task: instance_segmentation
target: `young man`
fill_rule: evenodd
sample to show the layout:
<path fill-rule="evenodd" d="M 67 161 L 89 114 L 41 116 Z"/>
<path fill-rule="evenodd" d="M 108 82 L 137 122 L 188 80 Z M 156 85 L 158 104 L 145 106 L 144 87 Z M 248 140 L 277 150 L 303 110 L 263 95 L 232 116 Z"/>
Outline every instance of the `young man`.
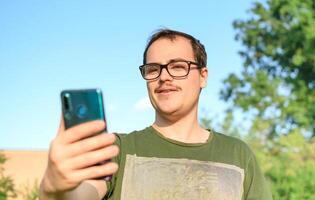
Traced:
<path fill-rule="evenodd" d="M 100 199 L 104 197 L 109 199 L 137 200 L 142 199 L 149 200 L 153 199 L 166 200 L 187 199 L 191 200 L 216 199 L 242 200 L 247 199 L 267 200 L 272 198 L 265 184 L 264 179 L 253 154 L 246 144 L 237 139 L 226 136 L 200 127 L 197 116 L 199 95 L 201 91 L 207 84 L 208 72 L 206 66 L 207 58 L 204 46 L 192 36 L 184 33 L 166 29 L 155 33 L 151 38 L 144 52 L 144 63 L 140 68 L 141 73 L 147 84 L 148 93 L 152 104 L 155 109 L 155 120 L 152 126 L 148 127 L 141 131 L 136 131 L 126 135 L 104 134 L 92 136 L 97 132 L 103 129 L 105 124 L 97 121 L 87 123 L 65 130 L 62 122 L 56 138 L 51 143 L 48 166 L 41 185 L 41 199 Z M 99 177 L 113 174 L 112 179 L 106 182 Z M 102 165 L 95 165 L 108 158 L 113 161 Z"/>

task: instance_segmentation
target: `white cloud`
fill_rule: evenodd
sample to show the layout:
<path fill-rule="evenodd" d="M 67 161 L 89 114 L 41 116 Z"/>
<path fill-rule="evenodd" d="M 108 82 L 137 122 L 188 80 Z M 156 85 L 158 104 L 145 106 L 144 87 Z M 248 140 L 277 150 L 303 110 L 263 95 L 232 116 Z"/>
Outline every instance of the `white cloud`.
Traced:
<path fill-rule="evenodd" d="M 116 111 L 117 110 L 117 106 L 113 104 L 111 104 L 107 106 L 108 111 Z"/>
<path fill-rule="evenodd" d="M 152 106 L 148 96 L 147 96 L 145 97 L 144 97 L 138 100 L 135 105 L 134 108 L 138 111 L 142 111 L 151 110 L 152 108 Z"/>

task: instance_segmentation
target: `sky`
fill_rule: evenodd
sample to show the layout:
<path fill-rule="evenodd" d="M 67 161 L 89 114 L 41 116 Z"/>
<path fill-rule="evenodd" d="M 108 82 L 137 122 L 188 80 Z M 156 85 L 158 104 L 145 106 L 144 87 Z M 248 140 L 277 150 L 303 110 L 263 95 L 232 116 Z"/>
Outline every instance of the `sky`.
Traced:
<path fill-rule="evenodd" d="M 208 65 L 209 75 L 208 86 L 203 90 L 200 98 L 199 111 L 200 117 L 207 116 L 216 119 L 221 119 L 226 105 L 219 97 L 219 92 L 223 87 L 222 81 L 231 73 L 238 73 L 242 66 L 242 60 L 237 52 L 242 48 L 240 43 L 234 40 L 236 32 L 232 26 L 232 22 L 237 19 L 244 19 L 249 17 L 248 10 L 252 5 L 252 1 L 241 0 L 237 1 L 228 0 L 216 1 L 212 0 L 176 1 L 161 0 L 157 1 L 133 1 L 105 0 L 93 1 L 74 0 L 64 1 L 17 0 L 13 1 L 0 1 L 0 149 L 47 149 L 51 141 L 56 135 L 61 114 L 60 92 L 65 89 L 100 88 L 103 92 L 107 122 L 109 132 L 127 133 L 136 130 L 140 130 L 152 124 L 154 119 L 154 111 L 148 100 L 145 81 L 141 77 L 138 66 L 142 64 L 142 55 L 149 36 L 156 30 L 160 28 L 169 28 L 188 33 L 199 39 L 205 45 L 208 56 Z"/>

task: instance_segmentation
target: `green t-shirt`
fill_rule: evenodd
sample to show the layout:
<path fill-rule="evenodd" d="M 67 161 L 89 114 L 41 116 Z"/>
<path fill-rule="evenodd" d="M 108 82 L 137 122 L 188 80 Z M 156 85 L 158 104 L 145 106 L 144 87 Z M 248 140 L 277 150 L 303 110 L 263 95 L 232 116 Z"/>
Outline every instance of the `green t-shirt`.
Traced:
<path fill-rule="evenodd" d="M 185 143 L 166 138 L 152 127 L 149 127 L 141 131 L 135 131 L 129 134 L 119 134 L 116 141 L 120 148 L 120 155 L 113 160 L 119 164 L 119 170 L 107 184 L 108 191 L 104 199 L 117 200 L 202 200 L 208 199 L 215 200 L 250 200 L 248 199 L 267 200 L 272 199 L 270 192 L 266 186 L 265 182 L 254 155 L 247 145 L 241 140 L 218 133 L 210 131 L 210 136 L 206 143 Z"/>

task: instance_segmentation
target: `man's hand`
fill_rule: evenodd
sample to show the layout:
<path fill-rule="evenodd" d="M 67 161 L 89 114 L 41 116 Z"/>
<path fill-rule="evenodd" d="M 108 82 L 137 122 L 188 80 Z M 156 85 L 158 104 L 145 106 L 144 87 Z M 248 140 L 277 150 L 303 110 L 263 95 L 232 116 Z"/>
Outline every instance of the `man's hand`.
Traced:
<path fill-rule="evenodd" d="M 115 141 L 115 134 L 96 134 L 105 129 L 105 123 L 102 121 L 95 121 L 89 122 L 75 126 L 66 130 L 65 129 L 63 120 L 61 120 L 60 126 L 57 135 L 50 145 L 48 160 L 48 165 L 41 184 L 41 192 L 43 196 L 50 197 L 57 196 L 75 188 L 82 182 L 86 180 L 96 179 L 102 177 L 110 175 L 116 172 L 118 168 L 118 164 L 111 162 L 107 162 L 104 164 L 98 164 L 103 161 L 108 160 L 118 155 L 120 149 L 115 145 L 113 145 Z"/>

